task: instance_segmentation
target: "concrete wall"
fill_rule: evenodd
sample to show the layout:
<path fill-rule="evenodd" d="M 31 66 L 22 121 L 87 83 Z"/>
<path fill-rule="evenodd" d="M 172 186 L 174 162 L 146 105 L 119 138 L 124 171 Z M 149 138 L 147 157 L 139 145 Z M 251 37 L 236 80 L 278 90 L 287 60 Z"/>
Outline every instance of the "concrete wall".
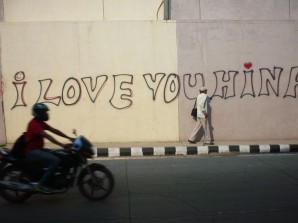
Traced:
<path fill-rule="evenodd" d="M 223 21 L 228 20 L 237 20 L 235 21 L 250 20 L 260 21 L 267 20 L 297 20 L 298 12 L 298 1 L 296 0 L 226 0 L 192 0 L 184 1 L 176 0 L 172 0 L 172 19 L 181 21 L 182 20 L 186 20 L 190 21 L 195 20 L 208 21 L 219 20 Z"/>
<path fill-rule="evenodd" d="M 0 144 L 4 144 L 6 142 L 5 127 L 4 117 L 3 110 L 3 97 L 2 80 L 2 62 L 1 64 L 2 54 L 1 55 L 2 50 L 1 37 L 0 38 Z M 3 4 L 2 0 L 0 0 L 0 23 L 3 22 L 4 18 L 4 11 Z"/>
<path fill-rule="evenodd" d="M 87 21 L 110 20 L 163 20 L 163 16 L 164 12 L 163 7 L 162 0 L 28 0 L 4 0 L 5 18 L 5 22 L 26 22 L 39 21 L 37 22 L 46 21 Z"/>
<path fill-rule="evenodd" d="M 180 94 L 179 101 L 179 118 L 180 140 L 188 137 L 195 122 L 188 117 L 190 109 L 194 102 L 189 100 L 197 95 L 199 87 L 205 84 L 209 90 L 208 94 L 213 98 L 210 105 L 212 112 L 210 119 L 212 126 L 212 134 L 216 140 L 276 139 L 297 139 L 298 123 L 297 97 L 298 57 L 297 52 L 298 48 L 297 9 L 297 0 L 286 1 L 270 0 L 260 1 L 256 0 L 248 1 L 226 0 L 194 0 L 185 2 L 172 0 L 172 17 L 177 20 L 178 73 L 181 77 L 185 74 L 203 74 L 197 76 L 197 81 L 193 75 L 190 80 L 193 87 L 188 90 L 187 94 Z"/>
<path fill-rule="evenodd" d="M 177 78 L 168 74 L 177 73 L 176 34 L 175 23 L 155 22 L 163 17 L 163 8 L 162 1 L 143 0 L 139 1 L 119 1 L 113 0 L 101 1 L 47 1 L 41 0 L 33 1 L 12 0 L 4 2 L 4 23 L 1 23 L 2 55 L 4 92 L 7 142 L 14 141 L 19 134 L 25 130 L 27 123 L 31 117 L 31 106 L 37 102 L 46 102 L 51 109 L 51 119 L 49 123 L 69 133 L 73 127 L 94 141 L 173 141 L 178 140 L 178 102 L 164 103 L 164 96 L 168 100 L 172 100 L 173 95 L 169 86 L 173 82 L 177 82 Z M 155 83 L 155 79 L 161 82 Z M 105 20 L 114 20 L 109 22 Z"/>
<path fill-rule="evenodd" d="M 216 140 L 275 139 L 296 139 L 298 127 L 297 115 L 298 41 L 298 0 L 251 0 L 247 1 L 229 0 L 171 0 L 172 21 L 165 21 L 162 0 L 29 0 L 4 0 L 3 21 L 0 25 L 2 75 L 4 86 L 4 110 L 7 141 L 11 142 L 25 129 L 28 121 L 31 117 L 30 111 L 33 104 L 37 102 L 46 102 L 51 110 L 50 124 L 66 132 L 70 132 L 74 128 L 94 141 L 103 142 L 128 141 L 167 141 L 186 140 L 194 125 L 190 112 L 199 87 L 206 85 L 209 89 L 208 94 L 212 96 L 211 109 L 212 134 Z"/>
<path fill-rule="evenodd" d="M 181 23 L 177 24 L 178 54 L 178 74 L 202 74 L 203 78 L 199 75 L 196 83 L 193 76 L 191 80 L 196 87 L 188 91 L 187 97 L 181 93 L 179 100 L 179 110 L 181 138 L 185 138 L 189 135 L 194 123 L 188 116 L 191 107 L 194 103 L 186 100 L 195 97 L 199 88 L 204 83 L 209 90 L 208 94 L 213 98 L 211 104 L 212 111 L 211 120 L 215 139 L 235 139 L 239 140 L 252 139 L 295 139 L 297 135 L 297 99 L 296 92 L 298 70 L 297 39 L 297 30 L 292 22 L 254 23 L 215 22 L 206 24 L 196 23 L 191 24 Z"/>
<path fill-rule="evenodd" d="M 4 93 L 7 138 L 9 142 L 14 139 L 16 135 L 23 131 L 30 117 L 30 109 L 35 102 L 48 102 L 51 112 L 51 123 L 69 133 L 73 127 L 93 140 L 102 141 L 139 141 L 178 140 L 178 104 L 177 100 L 172 103 L 164 103 L 163 94 L 169 94 L 169 101 L 173 96 L 170 87 L 165 84 L 174 81 L 176 77 L 164 78 L 155 99 L 152 89 L 157 93 L 157 86 L 153 81 L 158 73 L 163 72 L 167 77 L 171 73 L 177 73 L 177 68 L 175 24 L 171 23 L 159 23 L 147 21 L 126 22 L 116 21 L 109 22 L 94 22 L 76 23 L 66 22 L 2 24 L 1 29 L 2 44 Z"/>

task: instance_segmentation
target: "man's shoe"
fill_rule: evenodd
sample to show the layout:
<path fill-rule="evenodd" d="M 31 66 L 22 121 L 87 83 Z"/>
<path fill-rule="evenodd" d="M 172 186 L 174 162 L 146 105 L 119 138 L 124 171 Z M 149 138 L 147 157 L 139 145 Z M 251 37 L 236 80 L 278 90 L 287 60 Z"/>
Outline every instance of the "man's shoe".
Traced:
<path fill-rule="evenodd" d="M 207 142 L 202 144 L 204 145 L 202 146 L 213 145 L 215 144 L 211 142 Z"/>
<path fill-rule="evenodd" d="M 197 142 L 189 140 L 188 141 L 189 143 L 194 144 Z"/>

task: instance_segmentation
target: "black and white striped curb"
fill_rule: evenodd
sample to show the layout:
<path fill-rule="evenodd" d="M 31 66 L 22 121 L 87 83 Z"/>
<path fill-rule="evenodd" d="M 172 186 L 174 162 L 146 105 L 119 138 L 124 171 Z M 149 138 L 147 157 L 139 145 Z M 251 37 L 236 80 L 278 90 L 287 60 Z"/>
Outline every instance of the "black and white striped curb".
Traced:
<path fill-rule="evenodd" d="M 219 153 L 217 154 L 226 153 L 249 153 L 253 154 L 264 153 L 283 153 L 298 152 L 298 144 L 276 144 L 274 145 L 234 145 L 212 146 L 190 146 L 160 147 L 123 147 L 101 148 L 96 148 L 97 152 L 97 157 L 128 157 L 151 156 L 156 156 L 179 155 L 185 156 L 188 155 L 205 155 L 213 153 Z"/>

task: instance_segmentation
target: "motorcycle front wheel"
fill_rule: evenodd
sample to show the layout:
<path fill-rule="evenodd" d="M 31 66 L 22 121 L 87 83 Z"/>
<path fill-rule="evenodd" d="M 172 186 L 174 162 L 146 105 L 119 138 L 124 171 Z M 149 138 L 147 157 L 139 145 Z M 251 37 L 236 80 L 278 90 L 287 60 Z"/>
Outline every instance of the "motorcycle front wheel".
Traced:
<path fill-rule="evenodd" d="M 19 167 L 15 166 L 12 165 L 5 168 L 1 171 L 0 176 L 0 180 L 2 181 L 11 182 L 16 184 L 21 183 L 21 184 L 30 182 L 29 181 L 29 180 L 26 176 L 26 175 Z M 16 203 L 20 203 L 25 201 L 31 197 L 33 193 L 18 190 L 16 189 L 12 189 L 0 188 L 0 195 L 6 200 L 10 202 Z"/>
<path fill-rule="evenodd" d="M 97 201 L 105 199 L 113 191 L 114 185 L 114 178 L 112 174 L 106 167 L 99 165 L 90 165 L 89 167 L 84 169 L 80 175 L 79 179 L 78 184 L 79 189 L 82 194 L 83 195 L 90 200 L 95 201 Z"/>

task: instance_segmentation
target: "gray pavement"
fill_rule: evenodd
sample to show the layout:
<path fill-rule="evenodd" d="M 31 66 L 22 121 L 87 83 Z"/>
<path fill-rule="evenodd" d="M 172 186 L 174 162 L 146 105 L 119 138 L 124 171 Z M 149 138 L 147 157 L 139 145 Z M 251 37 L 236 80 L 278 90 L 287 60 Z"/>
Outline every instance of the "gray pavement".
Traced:
<path fill-rule="evenodd" d="M 298 154 L 294 153 L 258 155 L 254 154 L 236 155 L 211 154 L 206 156 L 166 156 L 158 157 L 154 156 L 148 157 L 125 157 L 121 159 L 113 158 L 99 158 L 94 162 L 99 162 L 105 165 L 113 172 L 116 183 L 115 190 L 109 198 L 101 202 L 91 202 L 82 197 L 76 189 L 69 191 L 66 195 L 43 196 L 34 196 L 24 204 L 10 204 L 0 199 L 0 222 L 16 223 L 37 222 L 45 223 L 58 222 L 70 222 L 74 223 L 87 222 L 116 223 L 193 223 L 197 222 L 216 223 L 223 222 L 234 223 L 238 222 L 287 223 L 297 222 L 298 216 Z"/>

